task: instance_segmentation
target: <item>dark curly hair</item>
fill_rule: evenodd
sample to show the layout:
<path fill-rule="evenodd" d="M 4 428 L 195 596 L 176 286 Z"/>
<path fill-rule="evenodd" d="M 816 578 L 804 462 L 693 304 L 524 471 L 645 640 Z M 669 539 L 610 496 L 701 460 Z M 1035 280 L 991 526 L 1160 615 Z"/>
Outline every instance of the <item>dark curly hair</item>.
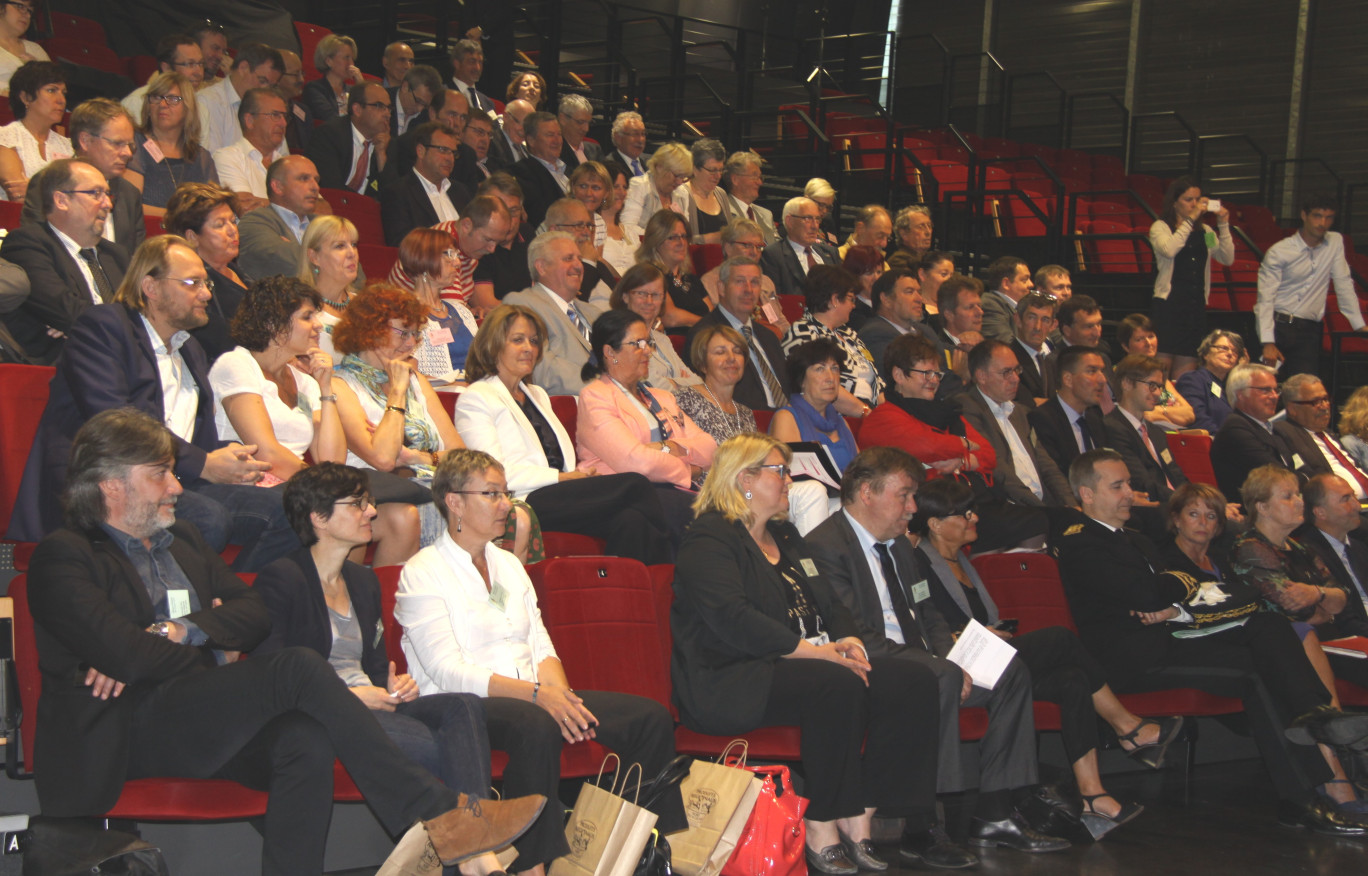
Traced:
<path fill-rule="evenodd" d="M 379 348 L 390 336 L 390 320 L 397 319 L 413 329 L 425 324 L 426 308 L 412 293 L 390 283 L 376 283 L 366 287 L 362 292 L 352 297 L 339 323 L 333 331 L 334 350 L 342 354 L 356 354 Z"/>
<path fill-rule="evenodd" d="M 15 119 L 24 119 L 28 106 L 23 102 L 22 95 L 27 94 L 31 100 L 35 100 L 40 89 L 51 84 L 66 84 L 64 69 L 59 64 L 49 61 L 28 61 L 19 67 L 12 75 L 10 80 L 8 100 Z"/>
<path fill-rule="evenodd" d="M 846 367 L 847 358 L 844 350 L 836 341 L 826 337 L 820 337 L 797 346 L 788 353 L 787 362 L 791 385 L 795 393 L 800 392 L 807 370 L 814 365 L 829 361 L 834 362 L 843 372 Z"/>
<path fill-rule="evenodd" d="M 857 294 L 861 287 L 859 279 L 849 271 L 841 267 L 830 265 L 815 265 L 810 270 L 802 285 L 806 309 L 813 314 L 823 313 L 831 308 L 833 299 Z"/>
<path fill-rule="evenodd" d="M 230 329 L 233 340 L 247 350 L 260 353 L 289 333 L 293 316 L 306 304 L 311 304 L 317 311 L 322 309 L 321 296 L 315 289 L 297 278 L 284 276 L 272 276 L 253 283 L 246 292 L 231 323 Z"/>
<path fill-rule="evenodd" d="M 282 498 L 286 519 L 305 547 L 318 543 L 318 537 L 312 522 L 312 514 L 317 513 L 327 521 L 335 511 L 335 502 L 365 495 L 368 490 L 368 477 L 358 469 L 334 462 L 325 462 L 300 470 L 286 482 Z"/>
<path fill-rule="evenodd" d="M 187 182 L 179 185 L 166 204 L 166 212 L 162 221 L 163 228 L 169 233 L 184 236 L 186 231 L 202 233 L 209 214 L 224 204 L 232 206 L 234 194 L 216 183 Z"/>

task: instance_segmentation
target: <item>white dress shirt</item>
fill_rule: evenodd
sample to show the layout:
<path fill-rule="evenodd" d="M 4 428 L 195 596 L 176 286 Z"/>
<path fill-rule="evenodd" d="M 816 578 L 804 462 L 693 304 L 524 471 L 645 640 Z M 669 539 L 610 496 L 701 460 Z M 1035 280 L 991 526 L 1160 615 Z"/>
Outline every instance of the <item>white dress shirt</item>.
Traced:
<path fill-rule="evenodd" d="M 270 155 L 270 161 L 263 163 L 264 155 L 244 137 L 239 137 L 234 143 L 214 151 L 212 155 L 222 186 L 233 192 L 247 192 L 258 198 L 268 198 L 267 177 L 268 164 L 289 155 L 288 147 L 283 140 L 276 150 Z"/>
<path fill-rule="evenodd" d="M 809 247 L 796 243 L 791 238 L 786 238 L 788 245 L 792 247 L 798 258 L 798 262 L 805 275 L 808 273 L 809 267 L 807 263 L 807 251 L 810 250 L 816 264 L 825 264 L 821 254 L 815 246 Z"/>
<path fill-rule="evenodd" d="M 907 644 L 906 638 L 898 620 L 892 604 L 888 586 L 883 573 L 882 559 L 875 548 L 875 544 L 884 544 L 891 551 L 896 540 L 882 541 L 876 540 L 847 510 L 841 510 L 850 524 L 861 546 L 862 557 L 873 579 L 879 598 L 885 636 L 891 641 L 901 644 Z M 909 602 L 909 612 L 915 620 L 915 605 Z"/>
<path fill-rule="evenodd" d="M 1341 312 L 1355 331 L 1365 326 L 1345 255 L 1342 234 L 1329 231 L 1319 246 L 1309 247 L 1299 232 L 1272 245 L 1266 252 L 1258 273 L 1258 295 L 1254 310 L 1262 343 L 1274 343 L 1274 312 L 1315 321 L 1324 319 L 1328 286 L 1333 283 Z"/>
<path fill-rule="evenodd" d="M 142 321 L 152 344 L 163 393 L 164 422 L 173 434 L 187 442 L 193 442 L 195 421 L 199 402 L 199 388 L 179 351 L 190 336 L 186 331 L 178 331 L 172 335 L 169 346 L 165 343 L 147 318 L 143 315 Z"/>
<path fill-rule="evenodd" d="M 983 394 L 981 390 L 977 390 L 986 403 L 1008 443 L 1012 457 L 1013 469 L 1023 484 L 1035 494 L 1038 499 L 1044 500 L 1043 487 L 1030 451 L 1025 445 L 1010 418 L 1015 404 L 1010 400 L 1002 404 L 998 404 Z"/>
<path fill-rule="evenodd" d="M 435 185 L 415 168 L 413 172 L 418 178 L 423 189 L 437 214 L 439 222 L 459 221 L 460 216 L 447 193 L 451 185 L 449 178 L 443 178 L 439 185 Z"/>
<path fill-rule="evenodd" d="M 71 238 L 48 222 L 50 228 L 67 249 L 85 278 L 88 292 L 94 304 L 104 303 L 98 292 L 91 269 L 88 262 L 80 255 L 81 247 Z M 107 221 L 106 225 L 113 224 Z"/>
<path fill-rule="evenodd" d="M 1355 490 L 1356 497 L 1362 502 L 1368 497 L 1363 488 L 1360 476 L 1365 474 L 1352 472 L 1341 463 L 1340 459 L 1350 460 L 1352 465 L 1352 458 L 1334 436 L 1327 432 L 1317 433 L 1306 430 L 1309 436 L 1320 452 L 1325 461 L 1337 476 L 1341 477 L 1349 486 Z M 1338 451 L 1343 457 L 1337 456 L 1334 451 Z"/>
<path fill-rule="evenodd" d="M 212 153 L 237 141 L 243 134 L 236 114 L 241 101 L 228 76 L 196 93 L 195 98 L 204 111 L 202 118 L 207 118 L 208 124 L 202 132 L 201 144 Z"/>

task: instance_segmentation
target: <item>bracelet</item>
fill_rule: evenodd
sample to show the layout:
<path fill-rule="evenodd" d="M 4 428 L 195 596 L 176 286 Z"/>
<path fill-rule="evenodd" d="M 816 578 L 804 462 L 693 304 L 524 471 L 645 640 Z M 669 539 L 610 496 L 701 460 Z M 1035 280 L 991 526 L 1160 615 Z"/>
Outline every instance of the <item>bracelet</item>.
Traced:
<path fill-rule="evenodd" d="M 329 395 L 321 395 L 318 399 L 322 402 L 336 402 L 337 398 L 336 394 L 331 394 Z"/>
<path fill-rule="evenodd" d="M 406 415 L 407 412 L 406 407 L 402 407 L 393 405 L 386 405 L 386 412 L 392 411 L 400 413 L 402 415 Z"/>
<path fill-rule="evenodd" d="M 1327 590 L 1323 587 L 1317 587 L 1320 595 L 1317 601 L 1316 605 L 1321 605 L 1327 597 Z"/>
<path fill-rule="evenodd" d="M 534 704 L 537 700 L 538 695 L 541 684 L 540 682 L 534 682 L 532 695 L 531 700 Z"/>

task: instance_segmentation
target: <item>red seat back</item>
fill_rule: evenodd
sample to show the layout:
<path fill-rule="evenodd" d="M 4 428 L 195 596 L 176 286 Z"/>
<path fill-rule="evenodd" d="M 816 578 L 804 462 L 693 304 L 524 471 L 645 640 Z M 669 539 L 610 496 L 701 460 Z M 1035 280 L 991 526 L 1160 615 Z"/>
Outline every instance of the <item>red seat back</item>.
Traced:
<path fill-rule="evenodd" d="M 797 322 L 803 318 L 805 307 L 805 300 L 802 295 L 790 294 L 782 294 L 777 296 L 784 317 L 791 323 Z"/>
<path fill-rule="evenodd" d="M 44 48 L 54 60 L 64 60 L 74 64 L 93 68 L 122 77 L 126 76 L 127 70 L 125 63 L 112 49 L 102 43 L 86 42 L 68 39 L 54 38 L 41 42 Z"/>
<path fill-rule="evenodd" d="M 332 208 L 335 214 L 346 218 L 354 224 L 358 233 L 358 240 L 383 241 L 384 236 L 380 205 L 378 201 L 365 195 L 343 189 L 322 188 L 320 193 Z"/>
<path fill-rule="evenodd" d="M 107 44 L 106 34 L 101 24 L 94 20 L 64 12 L 53 11 L 49 14 L 53 37 L 99 45 Z"/>
<path fill-rule="evenodd" d="M 1002 617 L 1019 619 L 1021 633 L 1052 626 L 1061 626 L 1076 631 L 1063 589 L 1057 564 L 1051 556 L 1041 553 L 1005 553 L 982 555 L 973 559 L 973 564 L 986 585 Z"/>
<path fill-rule="evenodd" d="M 701 276 L 721 264 L 723 260 L 721 244 L 699 244 L 690 247 L 690 254 L 695 274 Z"/>
<path fill-rule="evenodd" d="M 381 607 L 381 616 L 388 659 L 395 662 L 397 674 L 406 674 L 408 669 L 406 658 L 402 648 L 402 640 L 403 630 L 395 618 L 396 593 L 403 566 L 380 566 L 373 569 L 380 583 Z"/>
<path fill-rule="evenodd" d="M 1210 451 L 1213 438 L 1209 435 L 1170 433 L 1167 437 L 1168 446 L 1175 461 L 1189 481 L 1216 486 L 1217 483 L 1210 457 Z"/>
<path fill-rule="evenodd" d="M 578 408 L 578 399 L 574 396 L 551 396 L 550 399 L 553 411 L 564 426 L 572 442 L 576 441 Z"/>
<path fill-rule="evenodd" d="M 0 364 L 0 536 L 8 527 L 29 452 L 34 440 L 38 425 L 48 399 L 50 382 L 55 372 L 54 367 L 8 364 Z"/>
<path fill-rule="evenodd" d="M 319 72 L 314 62 L 315 51 L 319 42 L 326 36 L 332 33 L 331 29 L 321 26 L 295 20 L 294 24 L 300 43 L 300 55 L 305 82 L 320 78 L 323 74 Z"/>
<path fill-rule="evenodd" d="M 359 243 L 357 248 L 359 262 L 368 280 L 372 282 L 387 278 L 391 270 L 398 259 L 398 248 L 372 243 Z"/>

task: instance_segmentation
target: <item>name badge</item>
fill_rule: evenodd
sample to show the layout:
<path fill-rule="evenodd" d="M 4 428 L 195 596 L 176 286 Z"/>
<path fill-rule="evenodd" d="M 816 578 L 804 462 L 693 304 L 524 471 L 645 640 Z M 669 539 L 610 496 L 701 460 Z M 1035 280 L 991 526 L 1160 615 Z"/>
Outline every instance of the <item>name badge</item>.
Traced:
<path fill-rule="evenodd" d="M 830 643 L 829 635 L 825 632 L 820 633 L 820 634 L 806 638 L 805 641 L 819 647 Z"/>
<path fill-rule="evenodd" d="M 302 121 L 307 120 L 307 115 L 304 109 L 298 104 L 293 104 L 292 107 L 293 114 Z"/>
<path fill-rule="evenodd" d="M 375 632 L 372 647 L 377 648 L 380 646 L 383 640 L 384 632 L 384 624 L 383 620 L 377 620 L 375 627 Z"/>
<path fill-rule="evenodd" d="M 1223 387 L 1219 384 L 1213 383 L 1211 386 L 1211 390 L 1214 396 L 1218 398 L 1222 398 L 1223 394 Z"/>
<path fill-rule="evenodd" d="M 149 138 L 144 143 L 143 147 L 155 163 L 161 163 L 164 159 L 164 154 L 159 146 L 156 142 Z"/>
<path fill-rule="evenodd" d="M 1162 461 L 1167 465 L 1171 465 L 1173 461 L 1170 450 L 1168 448 L 1164 448 L 1160 454 Z"/>
<path fill-rule="evenodd" d="M 1293 452 L 1292 459 L 1292 466 L 1294 470 L 1303 467 L 1303 462 L 1299 454 Z"/>
<path fill-rule="evenodd" d="M 924 579 L 912 585 L 911 592 L 914 603 L 919 603 L 925 601 L 930 598 L 930 589 L 927 580 Z"/>
<path fill-rule="evenodd" d="M 508 591 L 504 588 L 502 584 L 496 581 L 492 586 L 489 597 L 489 602 L 502 612 L 506 609 L 508 595 Z"/>
<path fill-rule="evenodd" d="M 167 590 L 167 597 L 168 615 L 170 619 L 182 618 L 191 612 L 191 605 L 188 591 L 183 589 Z"/>
<path fill-rule="evenodd" d="M 814 561 L 808 558 L 804 558 L 799 561 L 805 573 L 808 577 L 815 577 L 818 575 L 818 571 Z"/>
<path fill-rule="evenodd" d="M 453 342 L 454 338 L 451 328 L 441 327 L 439 328 L 429 329 L 426 333 L 428 345 L 435 347 L 447 345 Z"/>

